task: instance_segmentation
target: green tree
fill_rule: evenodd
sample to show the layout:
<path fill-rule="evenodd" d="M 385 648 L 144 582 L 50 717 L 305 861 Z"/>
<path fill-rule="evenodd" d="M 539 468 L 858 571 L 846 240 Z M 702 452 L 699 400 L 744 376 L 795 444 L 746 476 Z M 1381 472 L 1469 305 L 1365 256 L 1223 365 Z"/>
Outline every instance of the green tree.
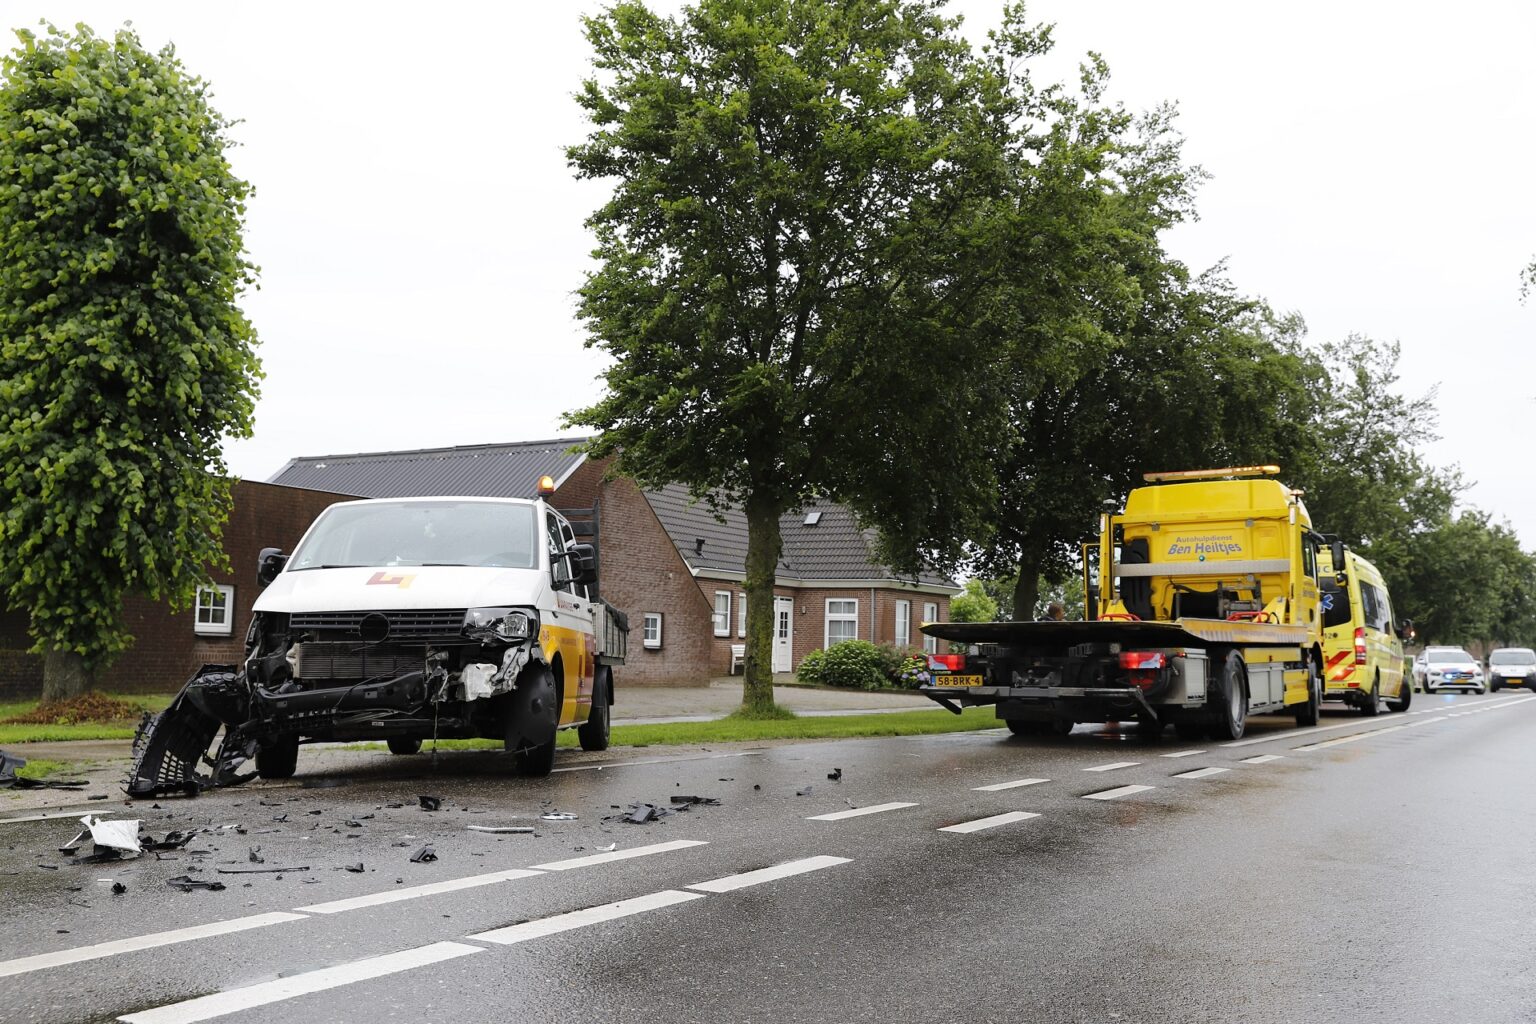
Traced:
<path fill-rule="evenodd" d="M 20 44 L 0 66 L 0 235 L 0 499 L 4 504 L 0 584 L 11 607 L 30 610 L 35 649 L 45 655 L 45 697 L 69 696 L 90 686 L 94 674 L 132 641 L 121 619 L 122 598 L 132 591 L 182 607 L 223 557 L 218 537 L 230 503 L 220 446 L 225 437 L 249 436 L 258 373 L 253 330 L 235 302 L 254 277 L 241 243 L 247 184 L 233 175 L 226 157 L 228 122 L 210 107 L 206 83 L 188 74 L 170 48 L 151 54 L 128 28 L 104 40 L 82 25 L 72 33 L 19 31 Z"/>
<path fill-rule="evenodd" d="M 989 622 L 998 620 L 998 606 L 988 594 L 983 581 L 973 578 L 966 581 L 963 592 L 951 599 L 949 609 L 949 620 L 956 622 Z"/>
<path fill-rule="evenodd" d="M 780 555 L 779 516 L 812 498 L 843 501 L 880 534 L 882 556 L 901 570 L 954 561 L 964 538 L 984 533 L 995 450 L 1005 439 L 994 336 L 1015 310 L 999 287 L 1019 253 L 1019 175 L 1030 141 L 1016 125 L 1046 116 L 1041 97 L 977 59 L 935 0 L 700 0 L 675 18 L 659 17 L 639 3 L 621 2 L 584 22 L 598 74 L 578 94 L 593 131 L 567 154 L 578 177 L 612 181 L 612 197 L 589 218 L 599 265 L 579 293 L 590 342 L 614 356 L 601 399 L 569 420 L 603 431 L 588 449 L 645 484 L 684 482 L 700 500 L 741 505 L 748 520 L 745 710 L 771 709 L 771 591 Z M 1001 50 L 1025 58 L 1044 46 L 1010 11 Z"/>

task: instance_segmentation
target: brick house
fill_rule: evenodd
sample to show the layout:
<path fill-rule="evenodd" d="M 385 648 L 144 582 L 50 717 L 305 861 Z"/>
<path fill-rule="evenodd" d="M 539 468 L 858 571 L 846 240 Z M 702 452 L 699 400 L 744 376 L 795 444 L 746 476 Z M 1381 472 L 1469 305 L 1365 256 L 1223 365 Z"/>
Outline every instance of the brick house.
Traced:
<path fill-rule="evenodd" d="M 314 518 L 330 503 L 362 497 L 453 495 L 532 497 L 545 473 L 557 482 L 553 503 L 575 521 L 590 520 L 597 534 L 601 596 L 631 616 L 630 654 L 620 684 L 698 684 L 732 671 L 734 647 L 744 643 L 745 516 L 731 509 L 718 518 L 676 486 L 646 493 L 628 479 L 603 479 L 606 465 L 568 451 L 581 437 L 531 442 L 293 459 L 267 483 L 237 480 L 223 542 L 232 567 L 199 590 L 196 607 L 179 612 L 138 597 L 125 602 L 124 622 L 136 640 L 101 680 L 109 692 L 173 691 L 203 663 L 238 663 L 257 590 L 257 552 L 268 545 L 291 551 Z M 872 561 L 870 540 L 845 508 L 823 504 L 782 518 L 783 553 L 775 593 L 774 671 L 791 671 L 807 653 L 839 639 L 856 638 L 903 646 L 923 646 L 918 623 L 947 617 L 949 598 L 961 588 L 937 575 L 902 580 Z M 0 611 L 0 699 L 33 697 L 41 690 L 41 659 L 29 653 L 26 613 Z"/>
<path fill-rule="evenodd" d="M 596 522 L 601 595 L 631 616 L 630 655 L 620 677 L 625 684 L 701 683 L 732 671 L 733 648 L 745 642 L 744 579 L 747 531 L 744 513 L 732 508 L 718 517 L 705 506 L 693 503 L 680 485 L 645 492 L 628 479 L 603 479 L 607 465 L 568 451 L 582 437 L 546 441 L 294 459 L 272 478 L 276 484 L 372 497 L 448 494 L 531 497 L 541 474 L 550 474 L 557 483 L 552 505 Z M 781 522 L 783 549 L 775 593 L 774 671 L 791 671 L 807 653 L 840 639 L 857 638 L 901 646 L 923 646 L 918 623 L 946 618 L 949 598 L 961 590 L 953 581 L 932 574 L 905 581 L 874 562 L 871 536 L 860 529 L 848 509 L 827 503 L 784 516 Z"/>

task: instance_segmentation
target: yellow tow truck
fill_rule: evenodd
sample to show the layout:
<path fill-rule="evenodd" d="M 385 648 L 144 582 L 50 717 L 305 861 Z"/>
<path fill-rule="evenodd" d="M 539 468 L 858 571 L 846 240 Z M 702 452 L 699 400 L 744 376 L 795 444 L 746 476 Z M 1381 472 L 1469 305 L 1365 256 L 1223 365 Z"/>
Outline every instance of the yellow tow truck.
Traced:
<path fill-rule="evenodd" d="M 1301 725 L 1316 725 L 1322 700 L 1322 633 L 1318 555 L 1327 540 L 1314 530 L 1300 493 L 1278 482 L 1276 465 L 1145 474 L 1147 485 L 1130 491 L 1123 513 L 1102 515 L 1097 543 L 1084 546 L 1085 621 L 924 623 L 923 633 L 966 646 L 968 654 L 933 658 L 935 676 L 923 693 L 958 714 L 966 706 L 992 706 L 1015 734 L 1067 734 L 1077 722 L 1137 721 L 1146 732 L 1158 732 L 1171 723 L 1183 738 L 1239 739 L 1250 714 L 1288 712 Z"/>

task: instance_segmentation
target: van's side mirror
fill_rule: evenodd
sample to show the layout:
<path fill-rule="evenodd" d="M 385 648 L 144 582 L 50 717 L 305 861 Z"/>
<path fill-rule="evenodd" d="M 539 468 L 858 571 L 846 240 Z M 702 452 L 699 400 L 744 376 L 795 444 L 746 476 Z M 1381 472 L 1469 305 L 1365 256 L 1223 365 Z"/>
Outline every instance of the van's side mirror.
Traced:
<path fill-rule="evenodd" d="M 590 544 L 576 543 L 567 550 L 571 561 L 572 574 L 576 583 L 583 585 L 595 584 L 597 580 L 596 555 L 594 546 Z"/>
<path fill-rule="evenodd" d="M 1330 553 L 1335 573 L 1342 576 L 1346 573 L 1345 544 L 1339 540 L 1332 540 L 1330 544 Z"/>
<path fill-rule="evenodd" d="M 286 563 L 288 556 L 279 549 L 274 547 L 262 548 L 258 556 L 257 579 L 258 585 L 263 587 L 271 583 L 283 569 Z"/>

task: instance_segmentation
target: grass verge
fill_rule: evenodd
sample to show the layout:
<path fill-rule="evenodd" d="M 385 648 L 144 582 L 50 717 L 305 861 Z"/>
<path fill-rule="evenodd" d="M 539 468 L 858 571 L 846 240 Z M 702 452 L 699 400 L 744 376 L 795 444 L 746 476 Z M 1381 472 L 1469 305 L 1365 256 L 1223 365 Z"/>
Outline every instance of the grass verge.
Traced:
<path fill-rule="evenodd" d="M 683 745 L 785 739 L 826 739 L 936 734 L 997 728 L 1003 725 L 990 708 L 972 708 L 957 716 L 945 710 L 926 710 L 896 713 L 760 719 L 731 716 L 714 721 L 634 725 L 615 724 L 611 730 L 611 745 L 633 747 Z M 501 741 L 480 739 L 462 740 L 439 740 L 438 747 L 444 750 L 501 749 Z M 560 732 L 557 745 L 562 748 L 579 746 L 574 730 Z M 384 750 L 382 743 L 349 744 L 348 750 Z"/>
<path fill-rule="evenodd" d="M 130 718 L 96 722 L 25 724 L 0 724 L 0 745 L 77 740 L 101 740 L 132 739 L 138 723 L 138 714 Z M 105 694 L 110 698 L 131 702 L 144 710 L 161 711 L 176 697 L 174 693 L 157 694 Z M 0 720 L 26 715 L 35 710 L 39 702 L 33 701 L 0 703 Z"/>

